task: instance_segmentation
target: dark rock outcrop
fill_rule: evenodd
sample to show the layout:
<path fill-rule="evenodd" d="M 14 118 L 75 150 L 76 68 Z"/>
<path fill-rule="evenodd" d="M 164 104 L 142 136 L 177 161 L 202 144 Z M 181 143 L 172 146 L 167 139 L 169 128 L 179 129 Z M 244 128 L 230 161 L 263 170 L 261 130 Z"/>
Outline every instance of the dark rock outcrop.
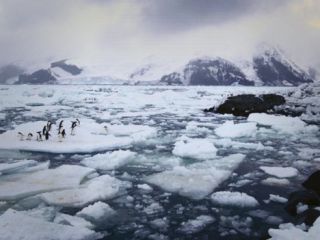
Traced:
<path fill-rule="evenodd" d="M 302 186 L 307 189 L 316 192 L 320 197 L 320 170 L 318 170 L 309 176 L 309 177 L 306 181 L 302 183 Z"/>
<path fill-rule="evenodd" d="M 299 190 L 301 191 L 296 191 L 290 194 L 288 200 L 285 207 L 286 210 L 290 215 L 295 216 L 297 215 L 297 211 L 296 206 L 297 208 L 298 203 L 301 203 L 309 205 L 316 206 L 320 204 L 320 200 L 319 196 L 315 193 L 311 191 L 303 190 Z"/>
<path fill-rule="evenodd" d="M 69 64 L 66 63 L 66 60 L 63 60 L 59 61 L 51 63 L 51 68 L 58 67 L 69 73 L 73 75 L 79 75 L 82 71 L 82 69 L 75 65 Z"/>
<path fill-rule="evenodd" d="M 160 81 L 161 84 L 172 85 L 183 85 L 183 83 L 181 79 L 181 75 L 178 73 L 171 73 L 171 74 L 163 76 Z"/>
<path fill-rule="evenodd" d="M 284 97 L 279 95 L 273 94 L 265 94 L 260 96 L 256 96 L 252 94 L 244 94 L 230 97 L 223 103 L 215 109 L 213 108 L 205 109 L 204 112 L 213 112 L 221 114 L 232 114 L 236 116 L 247 116 L 251 113 L 260 113 L 267 112 L 274 109 L 274 107 L 284 104 L 286 102 Z"/>
<path fill-rule="evenodd" d="M 56 79 L 57 80 L 52 74 L 50 70 L 45 69 L 41 69 L 31 74 L 23 74 L 19 75 L 19 78 L 17 84 L 52 84 L 56 83 Z"/>

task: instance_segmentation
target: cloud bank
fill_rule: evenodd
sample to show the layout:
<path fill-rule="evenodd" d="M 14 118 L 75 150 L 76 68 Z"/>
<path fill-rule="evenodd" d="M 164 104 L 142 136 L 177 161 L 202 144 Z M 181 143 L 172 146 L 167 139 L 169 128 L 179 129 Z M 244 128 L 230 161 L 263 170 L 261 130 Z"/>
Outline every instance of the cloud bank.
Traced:
<path fill-rule="evenodd" d="M 65 58 L 78 58 L 88 62 L 96 62 L 117 63 L 139 61 L 147 57 L 154 56 L 171 59 L 178 58 L 185 58 L 196 55 L 220 56 L 229 58 L 246 57 L 251 55 L 256 45 L 262 42 L 266 42 L 281 47 L 295 60 L 300 64 L 320 68 L 320 48 L 318 44 L 320 40 L 320 2 L 316 0 L 264 0 L 260 1 L 250 0 L 174 0 L 71 0 L 67 1 L 61 0 L 1 0 L 0 5 L 0 50 L 2 54 L 0 65 L 12 62 L 22 62 L 47 61 Z"/>

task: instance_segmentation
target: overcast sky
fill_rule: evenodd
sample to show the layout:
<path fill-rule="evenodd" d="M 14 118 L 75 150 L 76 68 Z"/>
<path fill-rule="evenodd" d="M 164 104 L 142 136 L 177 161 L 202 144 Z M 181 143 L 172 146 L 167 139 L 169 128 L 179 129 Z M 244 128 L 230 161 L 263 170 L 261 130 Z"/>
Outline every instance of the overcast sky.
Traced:
<path fill-rule="evenodd" d="M 294 60 L 301 64 L 315 66 L 320 68 L 320 0 L 314 0 L 141 0 L 0 0 L 0 49 L 1 55 L 0 64 L 19 61 L 29 62 L 36 61 L 55 60 L 63 58 L 80 58 L 90 62 L 98 61 L 120 62 L 130 60 L 140 59 L 151 56 L 172 57 L 186 57 L 195 55 L 220 56 L 229 58 L 244 57 L 250 56 L 258 43 L 265 42 L 279 46 L 285 50 Z"/>

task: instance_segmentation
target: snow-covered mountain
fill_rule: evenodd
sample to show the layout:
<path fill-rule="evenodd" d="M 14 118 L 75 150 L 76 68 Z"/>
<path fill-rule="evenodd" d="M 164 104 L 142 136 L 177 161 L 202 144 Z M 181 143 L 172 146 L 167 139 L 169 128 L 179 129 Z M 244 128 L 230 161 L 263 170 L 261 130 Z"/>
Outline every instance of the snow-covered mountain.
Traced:
<path fill-rule="evenodd" d="M 121 64 L 110 63 L 89 64 L 72 60 L 62 60 L 44 64 L 25 70 L 13 68 L 0 68 L 0 83 L 35 84 L 119 84 L 146 85 L 150 84 L 169 85 L 215 85 L 274 86 L 297 86 L 301 84 L 313 82 L 315 76 L 311 71 L 303 70 L 292 61 L 288 59 L 282 51 L 276 48 L 266 45 L 262 45 L 258 49 L 256 54 L 250 59 L 232 59 L 232 61 L 219 57 L 191 57 L 188 59 L 177 60 L 164 58 L 160 59 L 156 57 L 148 57 L 142 62 Z"/>

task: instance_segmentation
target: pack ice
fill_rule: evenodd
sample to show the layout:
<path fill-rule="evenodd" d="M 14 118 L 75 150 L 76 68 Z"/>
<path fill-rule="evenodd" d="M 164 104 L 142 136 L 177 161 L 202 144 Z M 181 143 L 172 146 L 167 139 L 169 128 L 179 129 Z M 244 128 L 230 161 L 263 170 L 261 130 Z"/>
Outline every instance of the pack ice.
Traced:
<path fill-rule="evenodd" d="M 156 136 L 156 130 L 153 128 L 148 126 L 107 124 L 107 125 L 97 123 L 91 119 L 80 119 L 81 125 L 77 126 L 74 131 L 74 135 L 71 134 L 70 126 L 73 119 L 63 119 L 67 136 L 63 139 L 59 138 L 58 133 L 58 126 L 53 123 L 49 139 L 50 140 L 36 141 L 37 132 L 42 130 L 42 128 L 48 123 L 44 121 L 40 121 L 24 123 L 16 126 L 14 130 L 9 130 L 1 134 L 0 135 L 0 149 L 14 149 L 40 152 L 63 153 L 82 153 L 95 152 L 123 148 L 127 148 L 133 144 L 142 140 Z M 18 136 L 18 132 L 22 132 L 26 136 L 30 133 L 34 134 L 32 140 L 22 140 Z"/>
<path fill-rule="evenodd" d="M 201 199 L 205 197 L 213 191 L 219 184 L 227 179 L 243 160 L 246 156 L 242 154 L 233 154 L 226 157 L 219 158 L 196 163 L 185 166 L 177 166 L 170 170 L 168 170 L 146 177 L 146 181 L 151 184 L 157 185 L 166 191 L 173 192 L 180 194 L 181 196 L 185 196 L 194 199 Z"/>

